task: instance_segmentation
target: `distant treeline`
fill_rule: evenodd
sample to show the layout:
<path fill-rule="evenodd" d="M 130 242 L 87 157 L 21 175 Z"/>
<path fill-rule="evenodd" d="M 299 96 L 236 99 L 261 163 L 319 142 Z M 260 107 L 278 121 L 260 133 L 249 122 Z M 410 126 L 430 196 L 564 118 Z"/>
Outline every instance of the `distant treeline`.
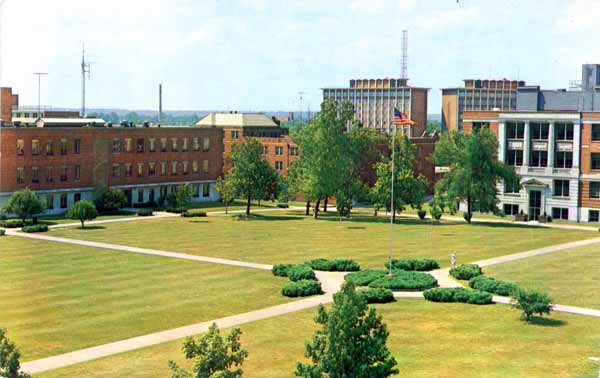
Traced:
<path fill-rule="evenodd" d="M 156 124 L 158 123 L 157 115 L 144 115 L 134 112 L 130 112 L 123 115 L 120 115 L 114 112 L 108 113 L 98 112 L 100 113 L 91 113 L 90 116 L 101 118 L 110 123 L 117 124 L 123 121 L 132 122 L 136 124 L 141 124 L 144 122 L 150 122 Z M 187 115 L 174 115 L 166 113 L 163 113 L 161 117 L 161 125 L 192 125 L 199 121 L 200 116 L 195 114 Z"/>

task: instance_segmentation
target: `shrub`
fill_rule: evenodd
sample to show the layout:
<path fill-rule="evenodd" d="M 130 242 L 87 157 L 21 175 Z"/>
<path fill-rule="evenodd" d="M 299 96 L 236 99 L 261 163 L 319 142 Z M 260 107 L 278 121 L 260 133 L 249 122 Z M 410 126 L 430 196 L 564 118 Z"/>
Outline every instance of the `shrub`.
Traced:
<path fill-rule="evenodd" d="M 5 212 L 14 214 L 24 222 L 28 218 L 34 215 L 42 212 L 46 209 L 45 202 L 40 199 L 34 192 L 28 189 L 16 191 L 10 196 L 4 208 Z"/>
<path fill-rule="evenodd" d="M 426 216 L 426 211 L 423 209 L 419 209 L 417 213 L 419 218 L 419 219 L 424 220 Z"/>
<path fill-rule="evenodd" d="M 25 224 L 22 220 L 18 219 L 10 219 L 0 222 L 0 226 L 7 228 L 14 228 L 23 227 Z"/>
<path fill-rule="evenodd" d="M 106 213 L 115 212 L 127 205 L 127 199 L 125 195 L 121 190 L 115 189 L 107 188 L 96 194 L 94 202 L 97 208 L 101 212 Z"/>
<path fill-rule="evenodd" d="M 366 288 L 362 289 L 358 289 L 357 292 L 360 295 L 364 296 L 368 303 L 387 303 L 395 301 L 392 290 L 384 288 Z"/>
<path fill-rule="evenodd" d="M 532 315 L 536 313 L 540 315 L 549 314 L 552 308 L 550 304 L 551 300 L 547 294 L 531 290 L 519 290 L 515 293 L 515 297 L 512 303 L 513 307 L 522 311 L 526 321 L 529 321 Z"/>
<path fill-rule="evenodd" d="M 31 225 L 22 227 L 22 231 L 25 232 L 29 233 L 44 232 L 48 231 L 48 226 L 44 224 L 39 224 L 35 225 Z"/>
<path fill-rule="evenodd" d="M 272 267 L 271 272 L 272 270 L 273 275 L 281 277 L 287 277 L 289 269 L 293 266 L 292 264 L 280 263 L 281 264 L 276 264 Z"/>
<path fill-rule="evenodd" d="M 350 273 L 345 276 L 345 280 L 357 286 L 367 286 L 372 282 L 383 277 L 387 274 L 387 271 L 380 269 L 367 269 L 362 271 L 354 272 Z"/>
<path fill-rule="evenodd" d="M 393 276 L 385 276 L 376 280 L 371 282 L 368 286 L 372 288 L 385 288 L 393 290 L 419 290 L 428 289 L 437 286 L 437 280 L 429 274 L 425 273 L 406 271 L 399 270 L 394 272 Z"/>
<path fill-rule="evenodd" d="M 137 203 L 132 206 L 135 208 L 154 208 L 158 206 L 158 204 L 154 201 L 149 201 L 147 202 Z"/>
<path fill-rule="evenodd" d="M 455 268 L 449 270 L 450 275 L 460 280 L 469 280 L 474 277 L 478 276 L 482 274 L 481 268 L 475 264 L 463 264 Z"/>
<path fill-rule="evenodd" d="M 317 258 L 319 259 L 314 259 L 306 263 L 310 266 L 315 270 L 328 271 L 352 271 L 352 272 L 360 270 L 360 265 L 353 260 L 349 259 L 331 259 Z"/>
<path fill-rule="evenodd" d="M 456 302 L 474 304 L 482 305 L 483 304 L 492 304 L 492 295 L 489 293 L 477 290 L 472 290 L 464 288 L 433 288 L 423 292 L 424 298 L 430 301 L 439 302 Z"/>
<path fill-rule="evenodd" d="M 174 213 L 182 213 L 187 210 L 185 208 L 173 207 L 169 206 L 165 208 L 166 213 L 167 212 Z"/>
<path fill-rule="evenodd" d="M 4 229 L 0 229 L 0 236 L 4 236 L 5 234 L 5 230 Z"/>
<path fill-rule="evenodd" d="M 288 203 L 277 203 L 276 207 L 277 206 L 279 208 L 289 208 L 289 207 Z"/>
<path fill-rule="evenodd" d="M 315 273 L 309 265 L 301 264 L 297 264 L 290 267 L 287 275 L 292 281 L 307 280 L 315 280 L 316 278 Z"/>
<path fill-rule="evenodd" d="M 142 209 L 137 211 L 137 215 L 140 216 L 153 216 L 153 210 L 148 208 L 144 208 Z"/>
<path fill-rule="evenodd" d="M 74 220 L 79 220 L 81 223 L 81 228 L 84 228 L 85 221 L 95 219 L 98 215 L 97 209 L 94 204 L 89 201 L 85 200 L 80 200 L 72 205 L 68 210 L 66 214 L 67 217 Z"/>
<path fill-rule="evenodd" d="M 397 269 L 409 271 L 428 271 L 436 269 L 439 269 L 439 265 L 437 261 L 432 259 L 420 258 L 412 258 L 408 259 L 392 259 L 392 269 Z M 390 269 L 389 268 L 389 261 L 385 263 L 386 268 Z"/>
<path fill-rule="evenodd" d="M 184 217 L 204 217 L 207 215 L 205 211 L 192 210 L 189 210 L 181 212 L 181 216 Z"/>
<path fill-rule="evenodd" d="M 436 220 L 440 220 L 442 215 L 442 211 L 439 207 L 435 206 L 430 209 L 430 213 L 432 217 Z"/>
<path fill-rule="evenodd" d="M 492 277 L 486 277 L 481 275 L 471 278 L 469 281 L 469 286 L 474 289 L 488 292 L 499 295 L 506 296 L 512 296 L 518 290 L 518 286 L 514 283 L 510 281 L 497 280 Z"/>
<path fill-rule="evenodd" d="M 314 280 L 300 280 L 295 282 L 292 282 L 283 287 L 282 292 L 283 296 L 294 297 L 301 297 L 313 295 L 322 293 L 321 282 Z"/>

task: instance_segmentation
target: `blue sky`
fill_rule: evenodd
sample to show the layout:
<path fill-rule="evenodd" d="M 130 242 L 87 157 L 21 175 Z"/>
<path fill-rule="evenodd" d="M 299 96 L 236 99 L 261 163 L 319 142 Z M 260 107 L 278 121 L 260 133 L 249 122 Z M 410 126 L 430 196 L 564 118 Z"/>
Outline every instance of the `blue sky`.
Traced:
<path fill-rule="evenodd" d="M 248 110 L 298 110 L 298 91 L 305 91 L 304 108 L 318 109 L 321 98 L 320 88 L 326 86 L 347 86 L 350 78 L 398 77 L 400 73 L 401 30 L 409 29 L 409 56 L 408 75 L 412 85 L 430 87 L 429 113 L 440 113 L 440 88 L 460 85 L 463 78 L 474 77 L 518 78 L 549 88 L 566 88 L 570 79 L 579 79 L 581 62 L 600 62 L 600 46 L 597 42 L 597 17 L 600 13 L 600 0 L 530 1 L 418 0 L 301 0 L 295 1 L 235 0 L 5 0 L 2 19 L 2 85 L 13 87 L 21 98 L 21 104 L 37 104 L 37 80 L 32 72 L 42 71 L 50 73 L 42 82 L 42 104 L 60 107 L 80 107 L 80 49 L 83 40 L 92 62 L 92 74 L 87 93 L 87 107 L 146 109 L 156 108 L 158 82 L 164 85 L 164 108 L 170 110 L 195 109 Z"/>

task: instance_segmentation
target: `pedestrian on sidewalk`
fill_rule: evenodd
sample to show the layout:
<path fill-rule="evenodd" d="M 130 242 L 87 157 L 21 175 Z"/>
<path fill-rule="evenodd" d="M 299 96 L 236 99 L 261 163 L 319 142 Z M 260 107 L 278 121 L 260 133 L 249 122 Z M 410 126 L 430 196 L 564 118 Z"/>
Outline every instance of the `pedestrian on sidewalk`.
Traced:
<path fill-rule="evenodd" d="M 451 256 L 451 266 L 453 269 L 456 268 L 456 264 L 457 260 L 456 252 L 453 252 Z"/>

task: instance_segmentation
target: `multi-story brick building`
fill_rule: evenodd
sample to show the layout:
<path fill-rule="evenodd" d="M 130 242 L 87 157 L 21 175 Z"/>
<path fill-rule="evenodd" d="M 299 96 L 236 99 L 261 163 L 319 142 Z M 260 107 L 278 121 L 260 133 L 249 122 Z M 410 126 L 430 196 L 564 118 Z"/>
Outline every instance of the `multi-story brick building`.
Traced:
<path fill-rule="evenodd" d="M 18 106 L 19 102 L 18 95 L 12 93 L 12 88 L 8 87 L 0 87 L 0 124 L 5 123 L 10 123 L 12 120 L 12 111 Z"/>
<path fill-rule="evenodd" d="M 282 127 L 273 119 L 258 113 L 242 113 L 233 112 L 229 113 L 211 113 L 206 116 L 196 123 L 196 127 L 222 130 L 223 134 L 223 169 L 225 173 L 232 167 L 231 156 L 232 146 L 249 138 L 255 138 L 260 141 L 262 148 L 262 152 L 264 159 L 268 161 L 273 168 L 282 174 L 286 174 L 292 162 L 298 158 L 299 150 L 297 145 L 288 134 L 288 129 Z"/>

